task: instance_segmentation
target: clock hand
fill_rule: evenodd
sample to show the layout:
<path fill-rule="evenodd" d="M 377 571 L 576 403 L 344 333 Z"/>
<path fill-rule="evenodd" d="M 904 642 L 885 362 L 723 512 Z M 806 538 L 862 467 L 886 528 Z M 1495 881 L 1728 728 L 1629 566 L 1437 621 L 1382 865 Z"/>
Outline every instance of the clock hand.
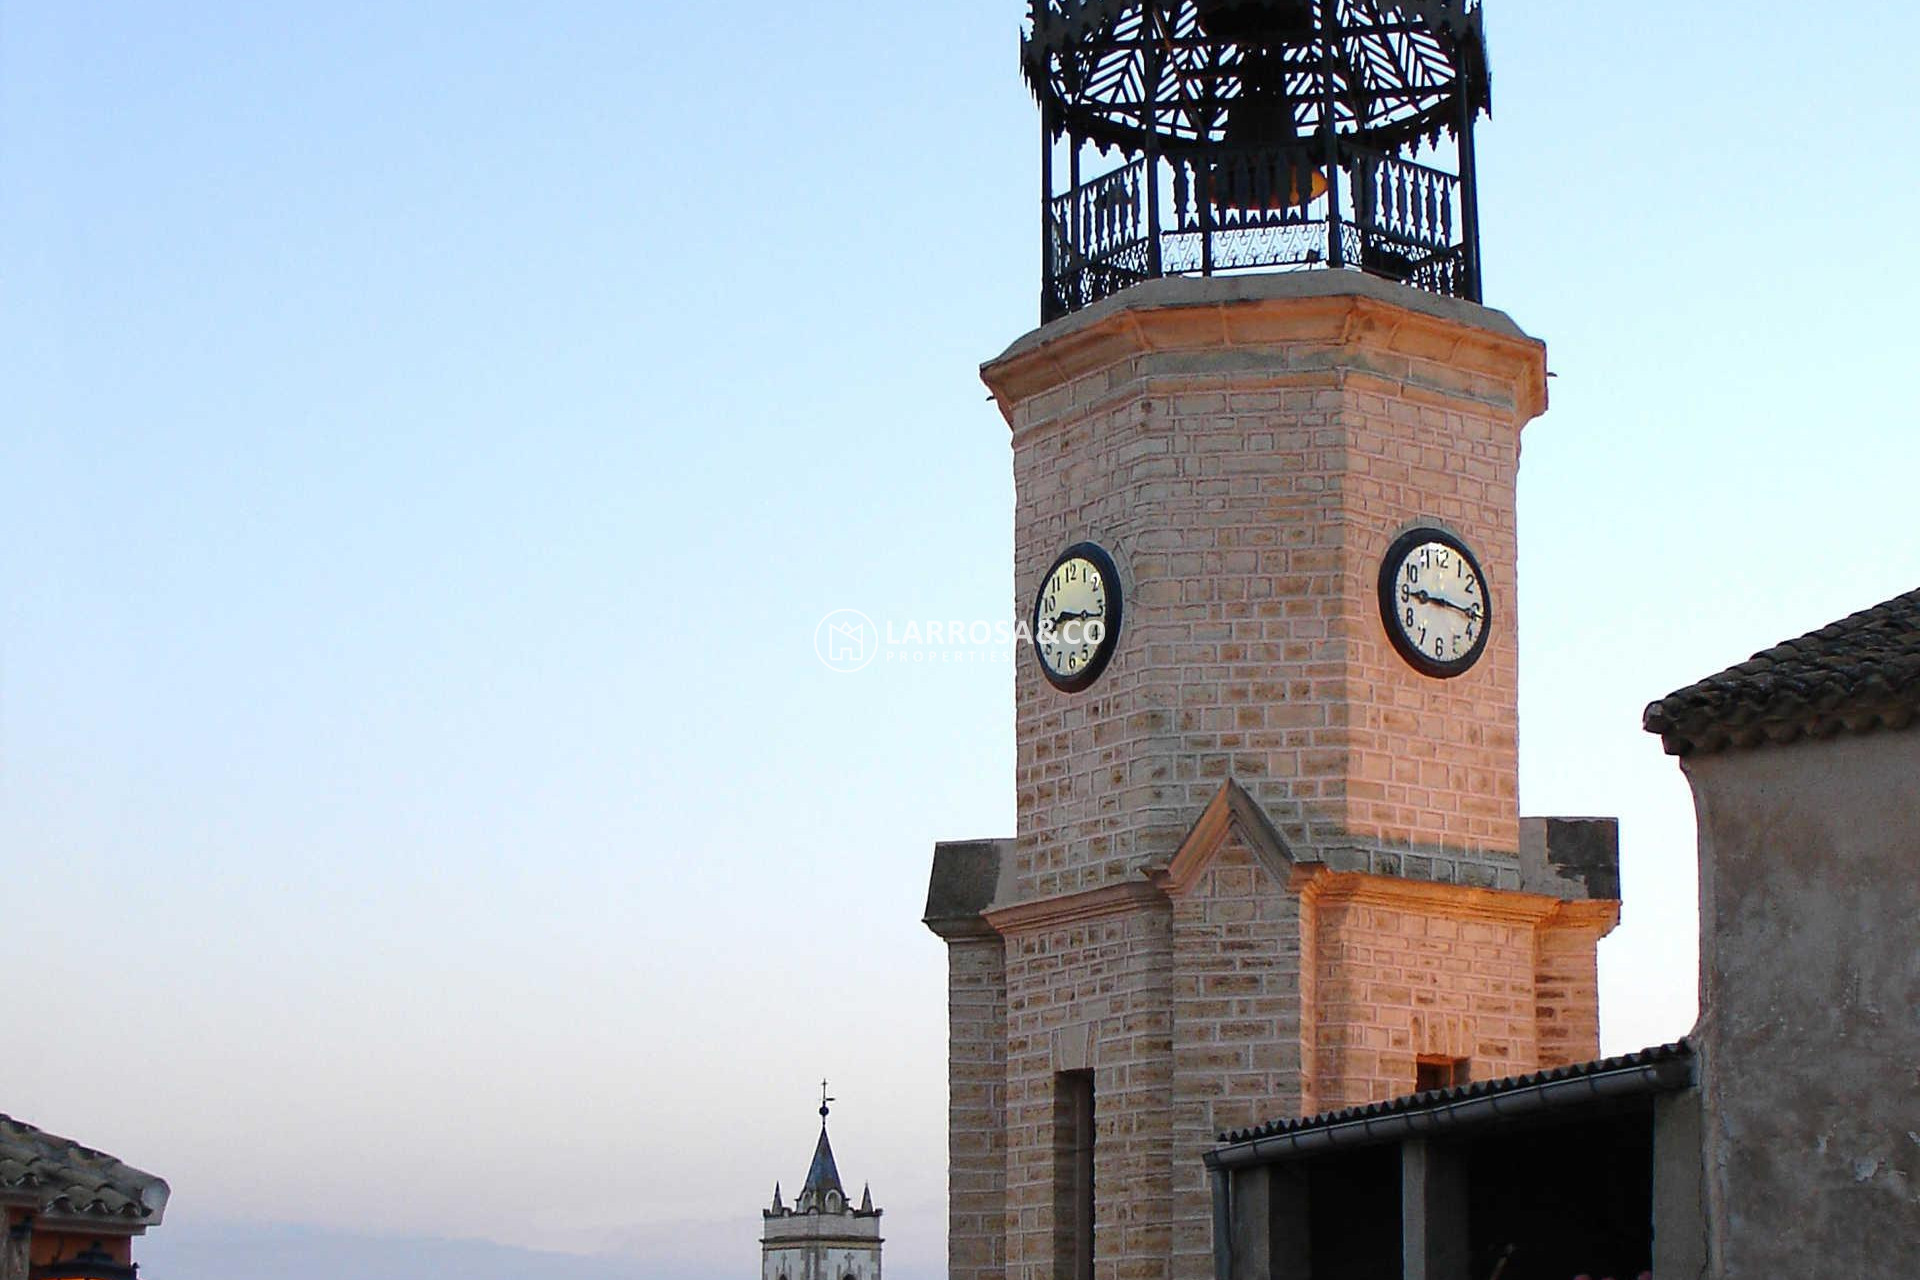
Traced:
<path fill-rule="evenodd" d="M 1424 603 L 1437 604 L 1465 614 L 1471 618 L 1476 618 L 1482 615 L 1478 606 L 1464 606 L 1445 597 L 1430 593 L 1424 589 L 1417 589 L 1410 593 L 1411 597 Z"/>
<path fill-rule="evenodd" d="M 1062 613 L 1055 616 L 1054 621 L 1059 622 L 1096 619 L 1102 616 L 1098 611 L 1081 611 L 1083 612 Z"/>

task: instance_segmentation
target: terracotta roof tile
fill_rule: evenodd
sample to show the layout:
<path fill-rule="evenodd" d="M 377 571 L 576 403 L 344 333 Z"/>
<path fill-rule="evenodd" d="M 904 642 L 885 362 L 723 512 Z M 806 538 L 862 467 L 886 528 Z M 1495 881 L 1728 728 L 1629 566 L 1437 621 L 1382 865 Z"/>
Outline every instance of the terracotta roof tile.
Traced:
<path fill-rule="evenodd" d="M 1748 660 L 1648 705 L 1642 720 L 1647 731 L 1661 735 L 1667 753 L 1683 755 L 1910 725 L 1920 713 L 1920 590 L 1914 590 L 1762 652 Z"/>
<path fill-rule="evenodd" d="M 0 1198 L 13 1202 L 28 1199 L 39 1213 L 51 1216 L 115 1219 L 140 1228 L 160 1222 L 170 1191 L 165 1181 L 127 1165 L 113 1157 L 0 1114 Z"/>

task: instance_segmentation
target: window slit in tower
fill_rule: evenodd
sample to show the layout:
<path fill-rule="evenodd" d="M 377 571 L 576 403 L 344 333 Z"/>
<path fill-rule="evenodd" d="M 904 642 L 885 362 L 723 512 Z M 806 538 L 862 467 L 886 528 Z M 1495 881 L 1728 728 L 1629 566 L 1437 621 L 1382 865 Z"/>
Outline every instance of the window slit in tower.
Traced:
<path fill-rule="evenodd" d="M 1094 1079 L 1092 1071 L 1061 1072 L 1056 1078 L 1055 1109 L 1055 1280 L 1092 1280 L 1094 1253 L 1094 1142 L 1095 1122 Z"/>

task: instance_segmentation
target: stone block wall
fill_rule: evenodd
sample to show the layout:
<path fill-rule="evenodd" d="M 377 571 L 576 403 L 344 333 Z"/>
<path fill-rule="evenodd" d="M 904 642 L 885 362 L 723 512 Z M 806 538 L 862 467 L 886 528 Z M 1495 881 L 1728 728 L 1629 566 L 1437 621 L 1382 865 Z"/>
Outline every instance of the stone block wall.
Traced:
<path fill-rule="evenodd" d="M 1173 1206 L 1171 1274 L 1179 1280 L 1205 1280 L 1213 1273 L 1211 1199 L 1201 1158 L 1220 1132 L 1303 1111 L 1303 1030 L 1300 904 L 1287 885 L 1234 831 L 1192 883 L 1173 891 Z"/>
<path fill-rule="evenodd" d="M 1012 423 L 1016 482 L 1016 609 L 1026 617 L 1034 588 L 1057 553 L 1082 538 L 1106 545 L 1120 566 L 1126 611 L 1116 658 L 1091 691 L 1062 695 L 1024 661 L 1016 675 L 1019 892 L 1044 897 L 1123 881 L 1172 854 L 1193 814 L 1230 775 L 1258 799 L 1296 847 L 1341 868 L 1517 888 L 1517 646 L 1514 629 L 1514 490 L 1521 425 L 1542 405 L 1543 352 L 1493 313 L 1452 303 L 1445 317 L 1399 306 L 1400 292 L 1278 297 L 1269 277 L 1259 283 L 1161 281 L 1203 298 L 1214 284 L 1242 289 L 1216 304 L 1126 310 L 1123 320 L 1088 312 L 1012 350 L 985 370 Z M 1419 522 L 1449 527 L 1476 548 L 1492 592 L 1496 621 L 1485 656 L 1468 675 L 1444 683 L 1417 675 L 1391 648 L 1377 614 L 1376 575 L 1391 539 Z"/>
<path fill-rule="evenodd" d="M 1003 1280 L 1005 1264 L 1006 1218 L 1006 995 L 1005 944 L 997 934 L 949 939 L 949 1168 L 948 1273 L 950 1280 Z"/>
<path fill-rule="evenodd" d="M 1517 784 L 1514 490 L 1521 428 L 1544 407 L 1544 350 L 1498 314 L 1346 272 L 1146 284 L 1031 335 L 983 370 L 1012 426 L 1016 486 L 1015 611 L 1025 619 L 1045 569 L 1071 543 L 1092 539 L 1115 555 L 1126 609 L 1117 653 L 1098 683 L 1075 695 L 1054 691 L 1025 654 L 1016 669 L 1018 837 L 948 849 L 946 883 L 937 864 L 928 922 L 952 944 L 952 1274 L 970 1280 L 1059 1280 L 1070 1235 L 1058 1104 L 1061 1072 L 1091 1072 L 1095 1091 L 1096 1280 L 1201 1280 L 1211 1272 L 1212 1225 L 1200 1154 L 1222 1130 L 1410 1092 L 1420 1054 L 1469 1059 L 1479 1079 L 1598 1054 L 1592 948 L 1612 918 L 1522 887 Z M 1494 602 L 1493 632 L 1480 664 L 1454 681 L 1421 677 L 1394 652 L 1378 617 L 1376 577 L 1391 540 L 1419 523 L 1446 527 L 1475 547 Z M 982 997 L 999 961 L 1004 1001 Z M 1002 1018 L 1003 1057 L 985 1046 Z M 966 1131 L 998 1124 L 989 1142 Z"/>
<path fill-rule="evenodd" d="M 1317 1102 L 1320 1110 L 1358 1105 L 1414 1091 L 1417 1058 L 1423 1054 L 1469 1059 L 1474 1079 L 1490 1079 L 1536 1069 L 1534 995 L 1534 926 L 1532 920 L 1477 916 L 1395 901 L 1379 886 L 1335 879 L 1330 885 L 1309 887 L 1315 921 L 1317 981 L 1315 1065 Z"/>
<path fill-rule="evenodd" d="M 1071 921 L 1006 920 L 1008 1051 L 1007 1058 L 1006 1261 L 1008 1280 L 1057 1280 L 1055 1241 L 1067 1225 L 1056 1220 L 1056 1081 L 1060 1072 L 1091 1071 L 1094 1077 L 1096 1166 L 1096 1280 L 1165 1280 L 1171 1215 L 1171 954 L 1168 912 L 1147 900 L 1098 903 L 1099 914 Z"/>
<path fill-rule="evenodd" d="M 1543 1069 L 1590 1061 L 1599 1055 L 1599 993 L 1597 967 L 1597 945 L 1618 920 L 1616 903 L 1583 904 L 1590 909 L 1562 908 L 1558 927 L 1540 929 L 1537 936 L 1536 981 L 1534 997 L 1538 1069 Z"/>
<path fill-rule="evenodd" d="M 1468 1060 L 1472 1080 L 1486 1080 L 1594 1059 L 1599 1053 L 1596 961 L 1598 940 L 1617 922 L 1617 902 L 1563 902 L 1537 895 L 1420 885 L 1406 880 L 1324 873 L 1304 888 L 1316 981 L 1313 1005 L 1315 1111 L 1359 1105 L 1413 1092 L 1420 1056 Z"/>

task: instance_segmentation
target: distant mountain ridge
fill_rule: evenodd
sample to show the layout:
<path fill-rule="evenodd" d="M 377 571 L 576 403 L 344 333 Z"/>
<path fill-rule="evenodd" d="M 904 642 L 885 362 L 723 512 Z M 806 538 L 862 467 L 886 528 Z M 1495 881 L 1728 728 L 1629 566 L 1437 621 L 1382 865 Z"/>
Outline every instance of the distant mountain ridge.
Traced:
<path fill-rule="evenodd" d="M 743 1280 L 733 1267 L 692 1265 L 685 1256 L 655 1261 L 642 1258 L 585 1256 L 517 1248 L 485 1241 L 406 1236 L 374 1236 L 302 1226 L 187 1224 L 169 1223 L 135 1244 L 142 1280 L 345 1280 L 588 1280 Z"/>

